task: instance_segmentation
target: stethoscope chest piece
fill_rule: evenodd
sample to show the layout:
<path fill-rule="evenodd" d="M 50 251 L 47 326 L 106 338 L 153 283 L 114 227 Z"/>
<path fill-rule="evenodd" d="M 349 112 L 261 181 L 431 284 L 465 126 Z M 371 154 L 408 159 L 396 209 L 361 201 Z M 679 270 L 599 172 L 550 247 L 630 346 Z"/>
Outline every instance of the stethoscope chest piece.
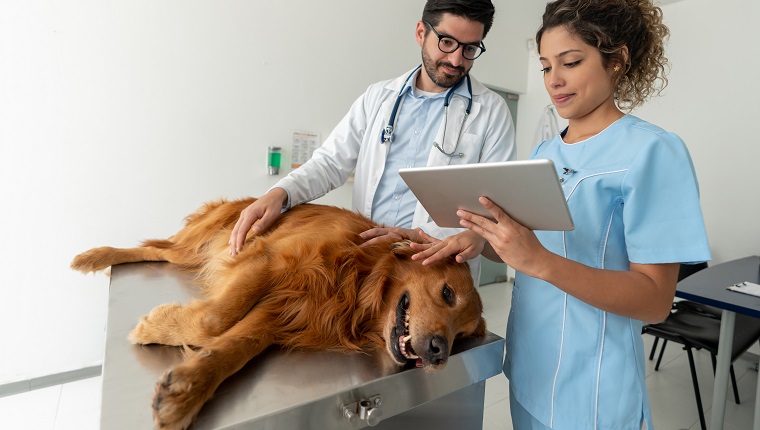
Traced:
<path fill-rule="evenodd" d="M 441 140 L 443 143 L 434 142 L 434 147 L 448 157 L 453 157 L 464 158 L 463 152 L 456 152 L 458 147 L 461 134 L 472 107 L 473 102 L 471 78 L 468 74 L 456 84 L 448 90 L 444 100 L 444 116 L 443 135 Z M 462 119 L 459 131 L 453 150 L 447 153 L 443 147 L 446 141 L 446 134 L 448 119 L 448 111 L 451 99 L 456 89 L 466 81 L 469 94 L 467 101 L 467 105 Z M 388 124 L 383 129 L 381 135 L 381 144 L 392 143 L 395 123 L 404 93 L 404 89 L 411 78 L 417 71 L 421 69 L 421 64 L 407 77 L 397 97 L 390 115 Z"/>
<path fill-rule="evenodd" d="M 382 143 L 392 143 L 393 126 L 389 124 L 384 128 L 382 133 L 381 138 Z"/>

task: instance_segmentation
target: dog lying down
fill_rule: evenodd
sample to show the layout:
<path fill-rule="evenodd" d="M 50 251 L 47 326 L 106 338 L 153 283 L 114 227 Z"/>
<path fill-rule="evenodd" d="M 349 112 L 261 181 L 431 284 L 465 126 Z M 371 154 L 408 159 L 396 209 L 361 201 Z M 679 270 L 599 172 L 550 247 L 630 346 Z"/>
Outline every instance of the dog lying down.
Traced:
<path fill-rule="evenodd" d="M 170 239 L 145 241 L 140 247 L 125 249 L 106 247 L 92 249 L 75 257 L 70 267 L 83 273 L 99 271 L 115 264 L 145 261 L 167 261 L 197 273 L 198 282 L 205 290 L 204 298 L 183 305 L 169 304 L 156 307 L 138 323 L 128 337 L 132 343 L 184 346 L 186 350 L 184 361 L 166 372 L 157 383 L 153 401 L 154 427 L 161 429 L 186 429 L 222 381 L 242 368 L 247 362 L 270 346 L 351 352 L 383 350 L 400 366 L 412 360 L 426 369 L 434 370 L 446 365 L 454 338 L 486 335 L 480 296 L 475 290 L 468 265 L 455 262 L 453 258 L 426 266 L 409 258 L 413 253 L 408 242 L 388 242 L 361 246 L 360 233 L 374 227 L 370 220 L 356 213 L 334 207 L 311 204 L 300 205 L 282 214 L 270 228 L 260 235 L 250 234 L 242 251 L 236 256 L 230 256 L 228 242 L 231 230 L 241 211 L 255 200 L 251 198 L 237 201 L 219 201 L 207 204 L 186 219 L 186 226 Z"/>

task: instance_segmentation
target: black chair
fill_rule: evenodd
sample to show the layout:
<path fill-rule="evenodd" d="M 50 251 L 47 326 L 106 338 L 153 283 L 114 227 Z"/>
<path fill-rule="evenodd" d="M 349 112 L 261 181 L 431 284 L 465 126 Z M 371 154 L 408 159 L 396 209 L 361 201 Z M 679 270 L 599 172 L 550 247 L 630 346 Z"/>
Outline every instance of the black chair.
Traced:
<path fill-rule="evenodd" d="M 678 279 L 677 277 L 678 282 L 695 273 L 708 267 L 706 262 L 702 263 L 694 264 L 681 264 L 679 270 Z M 706 311 L 711 313 L 720 319 L 722 312 L 720 309 L 706 305 L 699 305 Z M 660 365 L 668 340 L 664 339 L 655 367 L 655 371 L 659 370 Z M 655 337 L 652 348 L 650 353 L 649 360 L 653 360 L 654 355 L 656 351 L 660 337 L 655 335 Z M 674 306 L 675 308 L 677 303 L 683 303 L 685 306 L 688 303 L 696 303 L 685 300 L 680 302 L 674 302 Z"/>
<path fill-rule="evenodd" d="M 683 345 L 683 349 L 687 351 L 701 428 L 706 430 L 706 426 L 692 349 L 705 349 L 711 353 L 713 373 L 715 370 L 722 310 L 714 307 L 685 300 L 674 303 L 671 313 L 663 323 L 644 325 L 642 333 L 654 335 L 655 339 L 649 359 L 653 359 L 658 340 L 662 337 L 663 343 L 655 368 L 658 372 L 666 342 L 673 341 Z M 749 349 L 760 337 L 760 320 L 737 313 L 736 318 L 733 345 L 731 353 L 731 363 Z M 701 268 L 689 267 L 683 268 L 679 274 L 679 281 L 692 273 L 707 267 L 705 263 Z M 733 366 L 731 364 L 730 373 L 736 404 L 740 403 Z"/>

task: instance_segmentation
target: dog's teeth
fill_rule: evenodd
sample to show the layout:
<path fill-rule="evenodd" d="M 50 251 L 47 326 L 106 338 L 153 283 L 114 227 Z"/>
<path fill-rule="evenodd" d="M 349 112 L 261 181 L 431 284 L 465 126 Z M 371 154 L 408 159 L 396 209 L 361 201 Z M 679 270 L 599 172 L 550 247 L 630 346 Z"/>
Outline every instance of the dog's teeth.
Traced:
<path fill-rule="evenodd" d="M 408 336 L 404 336 L 403 340 L 404 342 L 408 342 L 411 337 L 411 335 L 406 335 Z"/>

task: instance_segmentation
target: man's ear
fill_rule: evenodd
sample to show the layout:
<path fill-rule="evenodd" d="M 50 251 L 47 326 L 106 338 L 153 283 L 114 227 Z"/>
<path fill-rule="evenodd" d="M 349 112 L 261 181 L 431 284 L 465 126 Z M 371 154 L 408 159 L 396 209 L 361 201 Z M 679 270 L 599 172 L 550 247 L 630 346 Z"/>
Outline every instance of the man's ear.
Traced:
<path fill-rule="evenodd" d="M 419 46 L 422 47 L 424 43 L 427 27 L 425 23 L 422 21 L 418 21 L 417 26 L 416 24 L 415 35 L 416 39 Z"/>

